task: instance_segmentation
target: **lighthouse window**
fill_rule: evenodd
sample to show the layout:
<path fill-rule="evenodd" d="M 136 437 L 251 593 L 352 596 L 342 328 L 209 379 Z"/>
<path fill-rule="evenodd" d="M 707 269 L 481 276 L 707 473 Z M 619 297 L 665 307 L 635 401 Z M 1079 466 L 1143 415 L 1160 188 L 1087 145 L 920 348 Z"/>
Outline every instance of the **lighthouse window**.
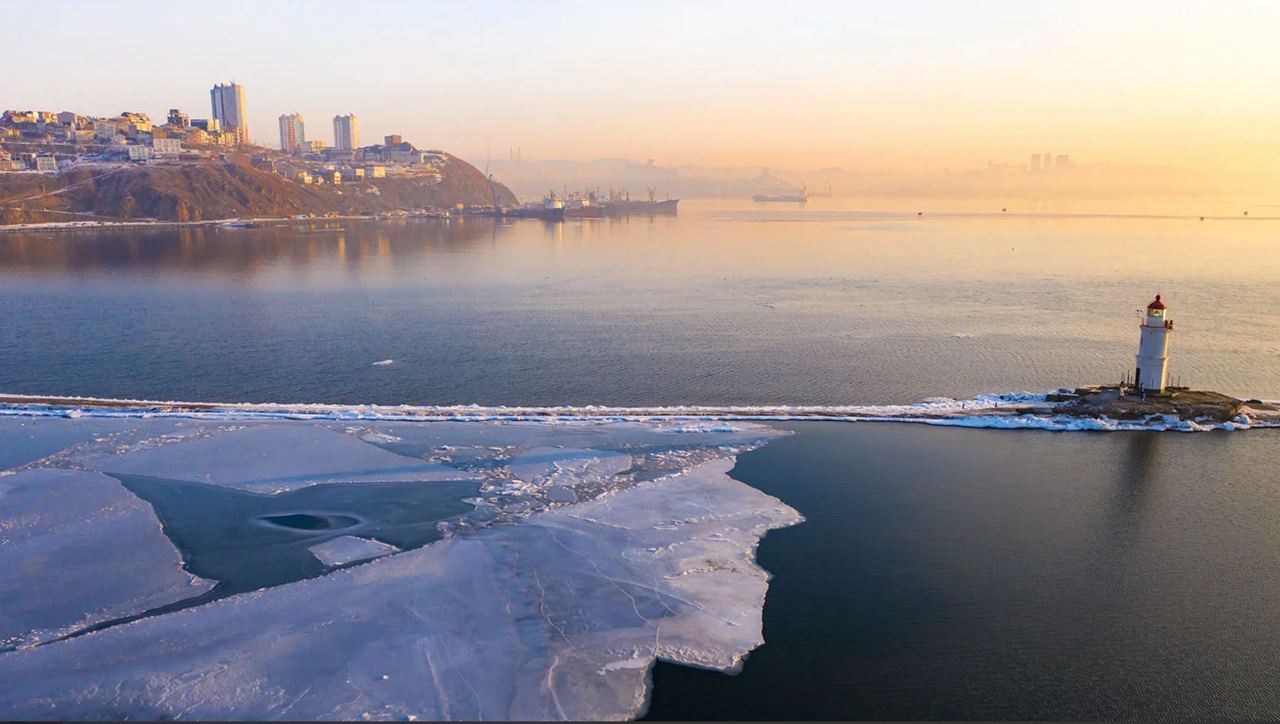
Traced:
<path fill-rule="evenodd" d="M 1150 309 L 1150 315 L 1154 317 L 1164 317 L 1164 310 L 1158 309 Z"/>

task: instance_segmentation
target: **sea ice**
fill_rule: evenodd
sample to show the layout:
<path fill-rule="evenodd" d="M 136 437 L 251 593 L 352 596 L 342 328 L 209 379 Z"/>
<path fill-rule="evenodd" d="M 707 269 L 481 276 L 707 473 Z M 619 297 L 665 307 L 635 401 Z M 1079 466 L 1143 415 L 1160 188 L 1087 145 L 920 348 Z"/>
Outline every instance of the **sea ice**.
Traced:
<path fill-rule="evenodd" d="M 353 536 L 342 536 L 308 548 L 326 566 L 337 566 L 376 558 L 398 552 L 400 549 L 395 546 L 371 539 Z"/>
<path fill-rule="evenodd" d="M 237 596 L 32 649 L 0 653 L 0 713 L 8 717 L 96 718 L 106 716 L 146 718 L 609 719 L 637 716 L 645 705 L 648 668 L 655 658 L 732 672 L 761 640 L 761 614 L 768 576 L 754 561 L 755 546 L 768 530 L 799 522 L 799 514 L 781 502 L 729 477 L 732 449 L 719 446 L 701 457 L 650 458 L 656 461 L 695 460 L 693 467 L 608 489 L 596 497 L 315 578 Z M 602 450 L 547 452 L 546 439 L 528 430 L 516 466 L 532 483 L 568 489 L 615 477 L 632 456 Z M 759 442 L 779 433 L 760 426 L 743 424 Z M 254 450 L 254 436 L 237 437 Z M 157 459 L 172 469 L 172 458 Z"/>
<path fill-rule="evenodd" d="M 574 489 L 581 485 L 597 482 L 625 471 L 631 467 L 632 459 L 630 455 L 614 452 L 570 448 L 538 447 L 518 455 L 507 466 L 512 474 L 526 489 L 537 490 Z"/>
<path fill-rule="evenodd" d="M 33 463 L 75 445 L 82 445 L 103 437 L 117 434 L 137 427 L 138 419 L 79 419 L 14 416 L 0 416 L 0 470 L 19 468 Z"/>
<path fill-rule="evenodd" d="M 347 434 L 318 425 L 269 420 L 255 422 L 174 445 L 157 446 L 130 452 L 95 463 L 109 472 L 194 481 L 258 492 L 280 492 L 318 483 L 454 480 L 474 478 L 474 474 L 437 464 L 396 454 Z"/>
<path fill-rule="evenodd" d="M 0 477 L 0 597 L 0 647 L 25 646 L 48 641 L 85 626 L 133 614 L 204 593 L 214 584 L 183 571 L 181 555 L 164 535 L 151 507 L 128 492 L 119 482 L 99 472 L 38 468 Z"/>

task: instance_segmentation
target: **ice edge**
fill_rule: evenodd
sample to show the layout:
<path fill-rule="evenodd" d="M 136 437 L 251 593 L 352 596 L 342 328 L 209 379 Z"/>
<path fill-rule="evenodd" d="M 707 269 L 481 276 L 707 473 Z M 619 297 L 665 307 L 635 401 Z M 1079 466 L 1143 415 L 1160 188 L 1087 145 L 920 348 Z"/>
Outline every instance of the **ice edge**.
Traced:
<path fill-rule="evenodd" d="M 1055 413 L 1057 403 L 1048 401 L 1049 392 L 986 393 L 969 399 L 931 398 L 915 403 L 896 405 L 786 405 L 709 406 L 705 405 L 649 406 L 615 406 L 597 405 L 567 406 L 398 405 L 305 403 L 217 403 L 13 394 L 0 394 L 0 416 L 126 418 L 176 417 L 202 419 L 358 420 L 421 422 L 496 421 L 556 423 L 581 422 L 728 421 L 784 422 L 789 421 L 892 422 L 992 429 L 1029 429 L 1055 431 L 1180 431 L 1239 430 L 1280 427 L 1280 415 L 1250 408 L 1230 421 L 1187 420 L 1169 416 L 1139 420 L 1122 420 Z M 1269 406 L 1280 402 L 1263 401 Z"/>

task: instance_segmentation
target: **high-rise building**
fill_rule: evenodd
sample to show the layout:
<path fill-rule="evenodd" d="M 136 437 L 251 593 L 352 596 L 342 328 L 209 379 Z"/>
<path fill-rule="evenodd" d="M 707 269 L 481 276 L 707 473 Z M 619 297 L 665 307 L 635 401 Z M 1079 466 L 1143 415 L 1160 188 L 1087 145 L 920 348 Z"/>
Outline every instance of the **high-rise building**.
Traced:
<path fill-rule="evenodd" d="M 1043 169 L 1045 171 L 1049 171 L 1053 169 L 1053 157 L 1051 153 L 1046 152 L 1043 156 L 1044 160 Z"/>
<path fill-rule="evenodd" d="M 1041 170 L 1041 164 L 1042 158 L 1041 154 L 1033 154 L 1031 157 L 1029 167 L 1030 172 L 1037 173 Z"/>
<path fill-rule="evenodd" d="M 287 153 L 295 153 L 306 146 L 303 116 L 297 112 L 279 116 L 280 143 L 281 149 Z"/>
<path fill-rule="evenodd" d="M 333 120 L 334 138 L 334 148 L 341 150 L 352 150 L 359 147 L 359 138 L 358 119 L 355 114 L 335 116 Z"/>
<path fill-rule="evenodd" d="M 1069 154 L 1059 154 L 1056 158 L 1055 168 L 1059 170 L 1069 170 L 1073 167 L 1073 162 Z"/>
<path fill-rule="evenodd" d="M 220 122 L 221 128 L 226 132 L 234 134 L 238 144 L 247 144 L 249 139 L 247 125 L 247 115 L 243 87 L 233 81 L 229 84 L 218 84 L 211 89 L 212 117 Z"/>

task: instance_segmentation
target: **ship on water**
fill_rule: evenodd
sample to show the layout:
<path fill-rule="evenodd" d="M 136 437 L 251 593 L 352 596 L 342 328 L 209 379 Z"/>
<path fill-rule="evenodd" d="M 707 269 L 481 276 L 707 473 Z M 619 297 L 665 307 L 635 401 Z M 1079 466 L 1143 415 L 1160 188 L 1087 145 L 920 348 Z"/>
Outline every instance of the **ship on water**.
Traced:
<path fill-rule="evenodd" d="M 679 199 L 657 199 L 655 189 L 649 189 L 648 199 L 632 199 L 628 193 L 611 191 L 607 197 L 602 199 L 597 191 L 566 193 L 562 196 L 553 191 L 547 193 L 540 202 L 527 203 L 513 208 L 501 209 L 499 215 L 517 218 L 536 218 L 549 221 L 558 221 L 568 218 L 593 218 L 614 217 L 635 214 L 676 214 Z"/>
<path fill-rule="evenodd" d="M 809 196 L 806 188 L 802 187 L 800 195 L 775 195 L 757 194 L 752 196 L 753 202 L 774 202 L 797 203 L 807 203 Z"/>
<path fill-rule="evenodd" d="M 616 216 L 631 214 L 676 214 L 679 200 L 669 198 L 662 200 L 656 199 L 656 190 L 650 186 L 647 190 L 647 199 L 632 199 L 629 193 L 624 191 L 618 192 L 611 191 L 608 197 L 600 203 L 605 215 Z"/>
<path fill-rule="evenodd" d="M 509 209 L 504 209 L 495 205 L 499 215 L 520 218 L 535 218 L 547 221 L 562 221 L 566 215 L 565 201 L 551 191 L 540 202 L 528 203 Z"/>

